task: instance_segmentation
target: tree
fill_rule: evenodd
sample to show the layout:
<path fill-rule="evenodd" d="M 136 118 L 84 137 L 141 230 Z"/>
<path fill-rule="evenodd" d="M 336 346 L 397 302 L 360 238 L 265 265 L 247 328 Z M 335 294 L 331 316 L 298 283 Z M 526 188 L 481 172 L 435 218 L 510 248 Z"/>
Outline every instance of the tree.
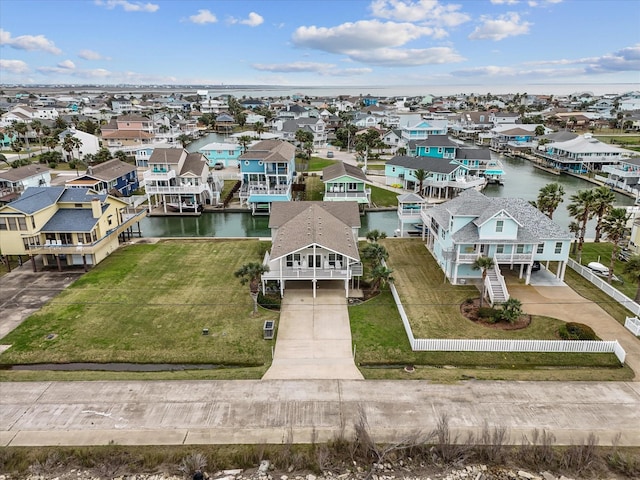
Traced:
<path fill-rule="evenodd" d="M 188 135 L 184 134 L 181 134 L 176 138 L 181 144 L 184 149 L 188 144 L 189 144 L 191 139 Z"/>
<path fill-rule="evenodd" d="M 259 288 L 262 274 L 263 274 L 269 271 L 269 266 L 256 262 L 251 262 L 241 266 L 238 270 L 234 272 L 234 276 L 240 279 L 241 285 L 249 284 L 250 295 L 253 301 L 253 315 L 257 314 Z"/>
<path fill-rule="evenodd" d="M 256 122 L 253 127 L 255 129 L 254 130 L 258 136 L 258 138 L 261 138 L 262 132 L 263 134 L 266 130 L 264 123 L 260 122 Z"/>
<path fill-rule="evenodd" d="M 57 147 L 59 143 L 59 141 L 58 137 L 50 136 L 52 137 L 46 137 L 44 141 L 44 145 L 51 151 Z"/>
<path fill-rule="evenodd" d="M 67 152 L 68 156 L 67 157 L 67 161 L 71 160 L 73 157 L 72 153 L 75 147 L 75 143 L 74 138 L 71 134 L 68 134 L 64 137 L 62 145 L 62 149 Z"/>
<path fill-rule="evenodd" d="M 621 243 L 625 238 L 627 230 L 627 223 L 630 217 L 625 208 L 612 208 L 605 217 L 602 222 L 602 229 L 608 241 L 612 243 L 613 247 L 611 255 L 608 277 L 608 283 L 611 283 L 616 258 L 621 247 Z"/>
<path fill-rule="evenodd" d="M 21 152 L 23 145 L 22 143 L 18 138 L 11 143 L 11 146 L 12 150 L 18 154 L 18 160 L 20 160 L 21 159 L 20 154 L 20 150 Z"/>
<path fill-rule="evenodd" d="M 485 280 L 489 269 L 494 268 L 494 261 L 491 257 L 481 256 L 476 259 L 472 265 L 473 270 L 482 270 L 482 281 L 480 303 L 480 307 L 484 306 L 483 305 L 484 298 L 486 294 Z"/>
<path fill-rule="evenodd" d="M 367 240 L 373 243 L 377 243 L 378 241 L 387 237 L 386 233 L 380 231 L 376 229 L 373 230 L 366 232 L 366 236 Z"/>
<path fill-rule="evenodd" d="M 389 254 L 385 247 L 377 243 L 371 243 L 362 248 L 362 254 L 363 258 L 370 260 L 376 264 L 380 264 L 384 260 L 388 259 Z"/>
<path fill-rule="evenodd" d="M 428 172 L 423 169 L 419 169 L 414 172 L 413 176 L 415 177 L 418 182 L 418 194 L 423 197 L 423 185 L 428 176 Z"/>
<path fill-rule="evenodd" d="M 295 139 L 298 143 L 300 147 L 303 147 L 305 143 L 309 142 L 313 143 L 314 137 L 313 133 L 310 131 L 305 130 L 301 129 L 298 129 L 295 133 Z"/>
<path fill-rule="evenodd" d="M 579 239 L 580 226 L 577 221 L 573 221 L 569 224 L 568 228 L 570 232 L 574 235 L 574 241 L 572 241 L 571 254 L 574 255 L 576 254 L 577 243 L 578 237 Z"/>
<path fill-rule="evenodd" d="M 18 122 L 14 124 L 14 128 L 17 133 L 24 138 L 27 149 L 29 149 L 28 137 L 27 133 L 28 133 L 29 128 L 27 124 L 22 122 Z"/>
<path fill-rule="evenodd" d="M 41 121 L 36 119 L 31 121 L 31 127 L 34 131 L 36 133 L 36 137 L 39 143 L 40 147 L 40 152 L 42 149 L 42 145 L 41 134 L 43 130 L 43 125 Z"/>
<path fill-rule="evenodd" d="M 385 286 L 387 283 L 391 283 L 395 280 L 391 275 L 394 271 L 381 264 L 374 266 L 370 273 L 371 287 L 372 293 L 377 293 L 381 287 Z"/>
<path fill-rule="evenodd" d="M 4 154 L 0 154 L 0 160 L 9 166 L 11 166 L 7 158 Z"/>
<path fill-rule="evenodd" d="M 593 207 L 595 200 L 593 190 L 579 190 L 570 197 L 572 203 L 567 206 L 570 216 L 574 218 L 579 225 L 578 238 L 578 244 L 576 256 L 578 263 L 580 263 L 583 249 L 584 239 L 588 220 L 593 216 Z"/>
<path fill-rule="evenodd" d="M 597 220 L 595 231 L 595 237 L 594 242 L 600 242 L 603 218 L 611 211 L 616 198 L 613 191 L 604 185 L 594 189 L 594 196 L 593 215 Z"/>
<path fill-rule="evenodd" d="M 126 162 L 127 158 L 127 154 L 123 151 L 121 150 L 119 150 L 114 153 L 114 157 L 124 162 Z"/>
<path fill-rule="evenodd" d="M 540 136 L 544 135 L 545 131 L 545 130 L 544 126 L 540 125 L 539 125 L 535 128 L 534 132 L 536 136 Z"/>
<path fill-rule="evenodd" d="M 502 310 L 500 313 L 500 318 L 510 323 L 516 322 L 522 314 L 522 303 L 517 299 L 512 297 L 501 304 Z"/>
<path fill-rule="evenodd" d="M 623 272 L 630 275 L 635 278 L 638 286 L 636 292 L 634 300 L 636 303 L 640 303 L 640 255 L 632 255 L 629 259 L 624 265 Z"/>
<path fill-rule="evenodd" d="M 240 145 L 242 150 L 242 154 L 246 153 L 248 146 L 251 142 L 251 137 L 247 135 L 243 135 L 239 137 L 238 138 L 238 142 Z"/>
<path fill-rule="evenodd" d="M 537 201 L 535 204 L 536 208 L 546 215 L 551 219 L 553 218 L 553 214 L 561 202 L 563 202 L 563 197 L 565 193 L 563 187 L 555 182 L 546 185 L 539 190 Z"/>

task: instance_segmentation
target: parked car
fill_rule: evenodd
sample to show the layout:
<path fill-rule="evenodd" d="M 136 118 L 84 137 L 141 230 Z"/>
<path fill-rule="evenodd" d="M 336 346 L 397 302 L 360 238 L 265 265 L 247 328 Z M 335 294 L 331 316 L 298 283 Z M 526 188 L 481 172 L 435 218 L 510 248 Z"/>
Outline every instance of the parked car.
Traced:
<path fill-rule="evenodd" d="M 224 164 L 221 162 L 216 162 L 214 165 L 214 170 L 220 170 L 224 169 Z"/>
<path fill-rule="evenodd" d="M 539 271 L 541 269 L 541 265 L 539 261 L 534 261 L 531 268 L 532 271 Z"/>
<path fill-rule="evenodd" d="M 327 151 L 327 155 L 326 153 L 327 158 L 334 158 L 334 154 L 333 151 Z"/>

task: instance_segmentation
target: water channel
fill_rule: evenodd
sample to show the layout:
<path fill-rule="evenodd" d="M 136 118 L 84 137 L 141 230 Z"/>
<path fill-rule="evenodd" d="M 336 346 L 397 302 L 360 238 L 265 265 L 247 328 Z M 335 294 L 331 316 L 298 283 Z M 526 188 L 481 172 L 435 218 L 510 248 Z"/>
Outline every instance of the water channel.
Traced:
<path fill-rule="evenodd" d="M 198 217 L 146 217 L 141 222 L 142 236 L 149 237 L 270 237 L 268 226 L 268 216 L 253 216 L 249 213 L 214 212 L 216 213 L 205 213 Z M 541 187 L 549 183 L 557 182 L 563 186 L 565 193 L 564 200 L 554 214 L 554 220 L 566 229 L 571 221 L 567 209 L 570 196 L 580 190 L 593 188 L 595 185 L 585 180 L 564 174 L 557 176 L 535 168 L 531 162 L 523 159 L 500 156 L 505 172 L 504 185 L 488 185 L 482 193 L 491 197 L 518 197 L 527 200 L 535 200 Z M 366 213 L 362 218 L 361 233 L 374 229 L 386 232 L 390 237 L 398 226 L 396 211 L 375 211 Z M 196 151 L 208 143 L 225 140 L 217 135 L 211 134 L 195 141 L 186 148 L 190 151 Z M 629 206 L 634 204 L 634 198 L 616 193 L 615 206 Z M 587 233 L 587 239 L 593 236 L 595 221 L 590 221 Z"/>

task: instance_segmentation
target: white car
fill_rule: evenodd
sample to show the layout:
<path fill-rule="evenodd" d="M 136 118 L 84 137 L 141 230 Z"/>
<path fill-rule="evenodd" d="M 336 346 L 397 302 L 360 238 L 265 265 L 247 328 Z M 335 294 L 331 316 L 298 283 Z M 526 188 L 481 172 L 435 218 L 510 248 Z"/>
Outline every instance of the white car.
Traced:
<path fill-rule="evenodd" d="M 601 277 L 608 278 L 609 274 L 609 268 L 602 264 L 598 262 L 590 262 L 587 266 L 594 274 Z M 614 274 L 612 274 L 612 281 L 623 282 L 623 280 L 618 277 Z"/>

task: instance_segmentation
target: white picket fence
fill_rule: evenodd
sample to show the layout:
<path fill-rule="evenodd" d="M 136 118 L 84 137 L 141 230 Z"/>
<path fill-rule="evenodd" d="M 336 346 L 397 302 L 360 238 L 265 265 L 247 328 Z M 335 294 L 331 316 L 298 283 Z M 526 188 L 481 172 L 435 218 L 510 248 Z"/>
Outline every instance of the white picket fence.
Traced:
<path fill-rule="evenodd" d="M 601 277 L 593 273 L 593 271 L 569 258 L 568 261 L 568 266 L 570 267 L 597 287 L 637 316 L 640 315 L 640 305 L 622 293 Z"/>
<path fill-rule="evenodd" d="M 634 335 L 639 336 L 640 334 L 640 319 L 637 317 L 626 317 L 625 324 L 624 326 L 634 334 Z"/>
<path fill-rule="evenodd" d="M 481 339 L 415 339 L 409 321 L 395 286 L 390 284 L 392 295 L 395 301 L 408 337 L 412 350 L 417 351 L 471 351 L 494 352 L 556 352 L 579 353 L 614 353 L 620 362 L 624 363 L 626 352 L 617 341 L 541 340 L 515 340 Z"/>

